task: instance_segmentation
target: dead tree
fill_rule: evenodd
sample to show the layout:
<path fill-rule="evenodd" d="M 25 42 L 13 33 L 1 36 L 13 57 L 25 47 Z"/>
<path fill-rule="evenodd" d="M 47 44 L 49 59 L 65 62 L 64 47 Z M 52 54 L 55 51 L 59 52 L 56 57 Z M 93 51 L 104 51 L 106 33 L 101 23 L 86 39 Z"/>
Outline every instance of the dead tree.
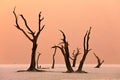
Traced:
<path fill-rule="evenodd" d="M 73 51 L 72 55 L 73 56 L 69 58 L 73 61 L 72 67 L 75 67 L 77 58 L 80 53 L 79 49 L 77 47 L 77 52 L 75 54 L 75 50 Z"/>
<path fill-rule="evenodd" d="M 96 67 L 94 68 L 100 68 L 100 67 L 104 62 L 104 60 L 100 61 L 102 60 L 94 53 L 93 53 L 96 58 L 98 63 Z"/>
<path fill-rule="evenodd" d="M 64 57 L 65 62 L 67 70 L 67 72 L 72 73 L 70 72 L 74 72 L 74 70 L 72 68 L 69 58 L 70 56 L 69 49 L 68 45 L 69 46 L 68 42 L 66 41 L 66 37 L 63 31 L 60 30 L 61 34 L 62 32 L 63 37 L 62 42 L 59 44 L 52 47 L 53 48 L 59 48 L 61 51 Z"/>
<path fill-rule="evenodd" d="M 54 69 L 55 62 L 55 58 L 57 47 L 52 47 L 56 49 L 55 50 L 53 56 L 53 60 L 52 67 L 50 68 Z"/>
<path fill-rule="evenodd" d="M 39 65 L 39 58 L 41 54 L 42 53 L 37 52 L 39 53 L 37 57 L 37 69 L 40 69 L 42 67 L 40 66 Z"/>
<path fill-rule="evenodd" d="M 86 73 L 86 72 L 82 70 L 86 57 L 88 53 L 91 49 L 89 49 L 89 41 L 90 37 L 91 27 L 90 27 L 89 31 L 87 31 L 84 37 L 83 48 L 84 46 L 84 53 L 79 65 L 79 66 L 76 72 L 82 73 Z"/>
<path fill-rule="evenodd" d="M 39 36 L 41 32 L 44 28 L 45 25 L 41 26 L 41 22 L 42 22 L 44 18 L 41 18 L 41 12 L 39 13 L 38 20 L 38 31 L 35 32 L 28 26 L 27 21 L 23 15 L 21 13 L 20 16 L 23 20 L 28 31 L 27 33 L 23 28 L 22 29 L 18 22 L 18 16 L 16 14 L 15 9 L 14 7 L 13 13 L 15 17 L 15 23 L 16 23 L 15 27 L 22 32 L 23 32 L 23 33 L 32 43 L 32 48 L 31 61 L 30 65 L 27 71 L 37 71 L 36 66 L 36 60 L 35 62 L 36 54 L 36 50 L 38 45 L 37 42 Z"/>

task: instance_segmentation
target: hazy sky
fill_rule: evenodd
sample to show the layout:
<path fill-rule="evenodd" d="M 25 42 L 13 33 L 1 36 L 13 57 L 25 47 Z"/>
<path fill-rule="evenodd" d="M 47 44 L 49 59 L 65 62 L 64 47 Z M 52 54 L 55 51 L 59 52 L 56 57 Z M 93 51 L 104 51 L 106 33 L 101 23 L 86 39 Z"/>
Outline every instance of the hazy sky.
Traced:
<path fill-rule="evenodd" d="M 102 59 L 104 59 L 106 64 L 120 64 L 120 0 L 0 0 L 0 53 L 0 62 L 1 64 L 10 63 L 10 64 L 15 63 L 19 64 L 20 63 L 30 63 L 31 50 L 32 46 L 30 41 L 13 25 L 15 25 L 15 21 L 14 16 L 12 12 L 15 6 L 16 6 L 16 11 L 17 15 L 23 14 L 24 16 L 27 20 L 32 29 L 37 30 L 38 26 L 38 14 L 41 10 L 42 11 L 42 15 L 45 18 L 43 22 L 46 25 L 45 28 L 41 34 L 38 41 L 39 46 L 38 47 L 37 52 L 41 52 L 42 54 L 40 57 L 40 63 L 52 63 L 52 56 L 54 49 L 51 49 L 52 46 L 59 43 L 62 36 L 58 29 L 60 29 L 64 31 L 67 37 L 67 39 L 70 45 L 70 50 L 71 52 L 78 47 L 81 51 L 82 54 L 83 52 L 83 39 L 85 32 L 90 28 L 88 27 L 92 26 L 92 29 L 90 37 L 90 47 L 92 50 L 88 55 L 86 61 L 89 64 L 96 63 L 96 59 L 92 53 L 94 52 Z M 58 50 L 56 57 L 56 62 L 59 63 L 64 63 L 63 55 Z M 19 16 L 19 22 L 24 29 L 24 24 L 21 18 Z M 80 57 L 79 56 L 78 61 L 79 62 L 80 61 Z"/>

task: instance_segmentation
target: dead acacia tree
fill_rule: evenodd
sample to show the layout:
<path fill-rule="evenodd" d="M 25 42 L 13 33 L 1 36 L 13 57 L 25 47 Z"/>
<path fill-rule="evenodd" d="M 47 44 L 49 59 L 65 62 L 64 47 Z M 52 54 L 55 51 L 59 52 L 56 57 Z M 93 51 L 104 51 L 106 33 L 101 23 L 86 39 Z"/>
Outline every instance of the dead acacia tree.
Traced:
<path fill-rule="evenodd" d="M 82 70 L 83 66 L 84 63 L 87 55 L 91 49 L 89 49 L 89 41 L 90 37 L 91 27 L 90 28 L 86 33 L 84 37 L 83 48 L 84 46 L 84 53 L 79 65 L 79 66 L 76 72 L 82 73 L 86 73 L 86 72 Z"/>
<path fill-rule="evenodd" d="M 64 57 L 65 62 L 67 70 L 67 72 L 72 73 L 70 72 L 74 72 L 74 71 L 71 66 L 70 59 L 69 61 L 70 56 L 69 47 L 68 48 L 69 45 L 67 41 L 66 42 L 66 37 L 63 31 L 60 30 L 61 34 L 62 32 L 63 37 L 62 42 L 57 45 L 56 45 L 51 48 L 59 48 L 61 51 Z"/>
<path fill-rule="evenodd" d="M 41 32 L 44 28 L 45 25 L 41 26 L 41 22 L 42 22 L 44 18 L 41 18 L 41 12 L 39 13 L 38 20 L 38 31 L 35 32 L 32 30 L 31 29 L 28 25 L 27 21 L 23 15 L 21 13 L 20 16 L 23 20 L 28 31 L 28 33 L 22 28 L 21 27 L 18 22 L 18 16 L 16 14 L 15 9 L 14 7 L 13 13 L 15 17 L 15 23 L 16 23 L 15 27 L 22 32 L 23 32 L 23 33 L 32 43 L 32 48 L 31 61 L 30 65 L 27 71 L 37 71 L 36 66 L 36 60 L 35 62 L 36 56 L 36 50 L 38 45 L 37 42 L 39 36 Z"/>
<path fill-rule="evenodd" d="M 104 60 L 100 61 L 102 60 L 94 53 L 93 53 L 96 58 L 98 63 L 96 67 L 94 68 L 100 68 L 101 66 L 104 62 Z"/>
<path fill-rule="evenodd" d="M 72 66 L 73 67 L 75 67 L 77 58 L 80 53 L 79 49 L 77 47 L 77 52 L 75 54 L 75 50 L 73 51 L 72 55 L 73 56 L 69 58 L 73 61 Z"/>
<path fill-rule="evenodd" d="M 53 60 L 52 67 L 50 68 L 54 69 L 55 62 L 55 58 L 57 47 L 53 47 L 51 48 L 55 48 L 53 56 Z"/>
<path fill-rule="evenodd" d="M 40 66 L 39 65 L 39 58 L 41 54 L 42 53 L 37 52 L 39 53 L 37 57 L 37 69 L 40 69 L 42 67 Z"/>

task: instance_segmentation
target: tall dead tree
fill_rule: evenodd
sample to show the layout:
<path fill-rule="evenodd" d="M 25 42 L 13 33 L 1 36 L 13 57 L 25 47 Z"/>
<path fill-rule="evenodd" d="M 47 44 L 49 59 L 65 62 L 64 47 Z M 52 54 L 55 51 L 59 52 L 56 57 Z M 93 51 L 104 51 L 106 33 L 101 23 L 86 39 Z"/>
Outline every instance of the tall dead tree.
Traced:
<path fill-rule="evenodd" d="M 52 67 L 50 68 L 54 69 L 55 62 L 55 58 L 57 47 L 53 47 L 51 48 L 55 48 L 55 50 L 53 56 L 53 60 Z"/>
<path fill-rule="evenodd" d="M 91 49 L 89 49 L 89 41 L 90 37 L 91 27 L 90 28 L 86 33 L 84 37 L 83 48 L 84 46 L 84 53 L 79 65 L 79 66 L 76 72 L 85 73 L 86 73 L 86 72 L 82 70 L 84 62 L 85 62 L 86 57 L 88 53 Z"/>
<path fill-rule="evenodd" d="M 35 62 L 36 56 L 36 50 L 38 45 L 37 42 L 39 36 L 41 32 L 44 28 L 45 25 L 41 26 L 41 22 L 42 22 L 44 18 L 41 18 L 41 12 L 39 13 L 38 20 L 38 31 L 34 32 L 35 31 L 31 30 L 32 29 L 28 26 L 27 21 L 23 15 L 21 13 L 20 16 L 23 20 L 28 31 L 28 33 L 22 28 L 21 27 L 18 22 L 18 16 L 16 14 L 15 9 L 14 7 L 13 13 L 15 17 L 15 21 L 16 23 L 15 27 L 22 32 L 23 32 L 23 33 L 32 43 L 32 48 L 31 61 L 30 65 L 28 69 L 28 71 L 36 71 L 37 70 L 36 67 L 36 60 Z"/>
<path fill-rule="evenodd" d="M 100 67 L 104 62 L 104 60 L 100 61 L 102 60 L 94 53 L 93 53 L 96 58 L 98 63 L 96 67 L 94 68 L 100 68 Z"/>
<path fill-rule="evenodd" d="M 73 61 L 72 67 L 75 67 L 77 58 L 80 53 L 79 49 L 77 47 L 77 52 L 75 54 L 75 50 L 73 51 L 72 55 L 73 56 L 69 58 Z"/>
<path fill-rule="evenodd" d="M 66 37 L 63 31 L 60 30 L 61 34 L 62 32 L 63 37 L 62 42 L 58 45 L 53 46 L 52 48 L 59 48 L 61 51 L 64 57 L 65 62 L 66 64 L 67 72 L 72 73 L 70 72 L 74 72 L 74 70 L 73 70 L 71 65 L 70 62 L 69 58 L 70 56 L 69 49 L 68 45 L 69 46 L 68 42 L 66 41 Z"/>

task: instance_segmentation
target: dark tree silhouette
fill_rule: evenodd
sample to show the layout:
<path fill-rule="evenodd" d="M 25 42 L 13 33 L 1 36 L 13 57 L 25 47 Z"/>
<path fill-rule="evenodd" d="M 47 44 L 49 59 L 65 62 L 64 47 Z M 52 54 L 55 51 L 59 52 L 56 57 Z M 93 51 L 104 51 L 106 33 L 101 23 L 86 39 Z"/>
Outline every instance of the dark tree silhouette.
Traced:
<path fill-rule="evenodd" d="M 54 69 L 55 62 L 55 58 L 57 47 L 53 47 L 51 48 L 55 48 L 55 50 L 53 56 L 53 60 L 52 67 L 50 68 Z"/>
<path fill-rule="evenodd" d="M 75 50 L 73 51 L 72 55 L 73 56 L 69 58 L 72 60 L 73 60 L 72 68 L 73 67 L 75 67 L 77 58 L 80 53 L 79 49 L 77 47 L 77 52 L 75 54 Z"/>
<path fill-rule="evenodd" d="M 68 48 L 69 45 L 67 41 L 66 42 L 66 37 L 63 31 L 60 30 L 61 34 L 62 32 L 63 38 L 61 43 L 58 44 L 60 45 L 56 45 L 51 48 L 59 48 L 61 51 L 64 57 L 65 62 L 66 64 L 67 72 L 72 73 L 70 72 L 74 72 L 70 63 L 69 57 L 70 59 L 69 46 Z"/>
<path fill-rule="evenodd" d="M 41 54 L 42 53 L 37 52 L 39 53 L 37 57 L 37 69 L 40 69 L 42 67 L 40 66 L 39 65 L 39 58 Z"/>
<path fill-rule="evenodd" d="M 98 63 L 96 67 L 94 68 L 100 68 L 101 66 L 104 62 L 104 60 L 100 61 L 102 60 L 94 53 L 93 53 L 96 58 Z"/>
<path fill-rule="evenodd" d="M 83 73 L 88 73 L 82 70 L 84 62 L 85 62 L 86 57 L 88 53 L 91 49 L 89 49 L 89 41 L 90 37 L 91 27 L 90 28 L 86 33 L 84 37 L 84 42 L 83 43 L 84 49 L 84 53 L 79 65 L 79 66 L 76 72 Z"/>
<path fill-rule="evenodd" d="M 23 33 L 32 43 L 32 49 L 31 62 L 29 67 L 27 71 L 37 71 L 36 66 L 36 60 L 35 62 L 36 54 L 36 50 L 38 45 L 37 42 L 39 36 L 41 32 L 44 28 L 45 25 L 41 26 L 41 22 L 42 22 L 44 18 L 41 18 L 41 12 L 39 13 L 38 20 L 39 21 L 38 24 L 38 31 L 34 32 L 35 31 L 31 30 L 32 29 L 28 26 L 27 21 L 23 15 L 21 13 L 20 16 L 23 20 L 27 29 L 29 32 L 28 33 L 24 31 L 26 30 L 22 29 L 18 22 L 18 16 L 16 14 L 15 9 L 14 7 L 13 13 L 15 17 L 15 21 L 16 23 L 15 27 L 22 32 L 23 32 Z M 30 35 L 32 36 L 29 36 Z M 32 37 L 32 38 L 31 39 L 31 37 Z"/>

